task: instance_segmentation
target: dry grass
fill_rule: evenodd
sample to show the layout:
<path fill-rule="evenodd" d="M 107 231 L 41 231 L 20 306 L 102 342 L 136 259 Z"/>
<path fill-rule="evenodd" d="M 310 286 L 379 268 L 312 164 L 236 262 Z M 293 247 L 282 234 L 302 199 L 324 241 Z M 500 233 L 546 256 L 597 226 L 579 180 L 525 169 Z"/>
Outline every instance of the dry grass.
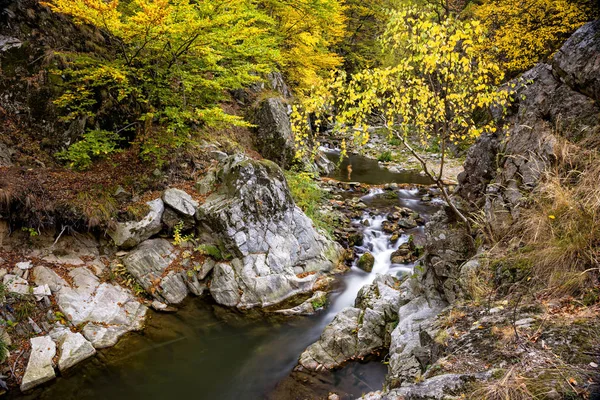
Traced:
<path fill-rule="evenodd" d="M 452 308 L 448 314 L 441 322 L 441 326 L 445 328 L 448 328 L 454 326 L 455 324 L 466 316 L 466 313 L 462 310 L 456 308 Z"/>
<path fill-rule="evenodd" d="M 499 338 L 500 344 L 505 345 L 515 342 L 517 338 L 515 331 L 515 328 L 511 325 L 507 325 L 503 326 L 492 326 L 491 333 L 495 336 Z"/>
<path fill-rule="evenodd" d="M 547 293 L 558 296 L 578 294 L 582 289 L 596 284 L 600 267 L 600 156 L 596 153 L 580 151 L 571 145 L 564 145 L 556 167 L 543 173 L 543 178 L 531 197 L 532 205 L 523 211 L 523 217 L 516 227 L 522 241 L 529 250 L 523 257 L 528 257 L 533 265 L 532 276 L 545 286 Z"/>
<path fill-rule="evenodd" d="M 525 365 L 517 364 L 508 369 L 501 378 L 479 384 L 477 389 L 470 394 L 470 400 L 517 400 L 546 399 L 552 394 L 561 398 L 585 398 L 586 390 L 581 387 L 581 383 L 587 378 L 585 373 L 563 365 L 556 365 L 551 368 L 534 369 L 525 372 Z"/>
<path fill-rule="evenodd" d="M 497 380 L 491 381 L 484 384 L 478 389 L 471 394 L 470 399 L 475 400 L 529 400 L 534 398 L 534 395 L 528 390 L 525 378 L 518 374 L 517 369 L 515 366 L 509 369 L 503 377 Z"/>

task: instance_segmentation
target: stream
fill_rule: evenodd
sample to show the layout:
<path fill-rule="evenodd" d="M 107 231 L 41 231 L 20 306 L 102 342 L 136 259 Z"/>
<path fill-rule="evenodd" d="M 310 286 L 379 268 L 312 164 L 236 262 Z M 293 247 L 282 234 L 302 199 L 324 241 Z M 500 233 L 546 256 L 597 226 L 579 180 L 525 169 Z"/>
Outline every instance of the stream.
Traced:
<path fill-rule="evenodd" d="M 328 308 L 311 317 L 266 319 L 263 314 L 257 317 L 248 316 L 219 306 L 208 298 L 188 299 L 178 312 L 173 314 L 158 314 L 151 311 L 144 332 L 128 334 L 114 347 L 100 351 L 97 355 L 47 387 L 23 398 L 58 399 L 108 399 L 112 400 L 182 398 L 237 400 L 242 399 L 282 399 L 293 398 L 273 393 L 279 383 L 289 376 L 303 350 L 320 336 L 323 329 L 342 308 L 353 305 L 356 295 L 361 287 L 372 282 L 376 275 L 388 273 L 401 275 L 412 270 L 413 264 L 391 265 L 390 254 L 408 240 L 409 234 L 422 234 L 423 228 L 418 227 L 404 233 L 394 245 L 390 244 L 390 236 L 380 228 L 388 210 L 395 206 L 408 207 L 420 213 L 426 220 L 436 209 L 435 205 L 421 201 L 422 193 L 419 189 L 396 189 L 397 196 L 387 196 L 381 188 L 371 188 L 367 194 L 350 192 L 343 195 L 358 197 L 368 206 L 361 217 L 351 222 L 364 231 L 364 245 L 355 249 L 358 256 L 368 250 L 376 257 L 373 272 L 367 273 L 354 266 L 339 278 L 340 283 L 331 295 Z M 356 398 L 367 392 L 381 389 L 388 367 L 376 360 L 369 362 L 354 362 L 319 379 L 323 387 L 315 390 L 326 398 L 329 391 L 338 393 L 343 398 Z M 352 180 L 370 184 L 393 183 L 426 183 L 423 177 L 413 172 L 397 174 L 383 169 L 371 160 L 358 156 L 351 156 L 331 177 L 343 180 L 348 163 L 352 164 Z"/>

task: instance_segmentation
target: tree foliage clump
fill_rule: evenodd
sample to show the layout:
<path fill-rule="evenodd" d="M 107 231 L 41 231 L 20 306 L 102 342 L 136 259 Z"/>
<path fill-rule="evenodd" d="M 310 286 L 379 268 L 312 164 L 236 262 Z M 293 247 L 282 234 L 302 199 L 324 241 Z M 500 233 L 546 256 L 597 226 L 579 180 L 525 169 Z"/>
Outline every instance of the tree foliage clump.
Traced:
<path fill-rule="evenodd" d="M 345 34 L 345 19 L 344 12 L 345 8 L 341 0 L 264 0 L 260 5 L 265 9 L 267 14 L 277 22 L 273 35 L 281 40 L 281 62 L 282 68 L 290 82 L 300 90 L 307 89 L 319 83 L 321 75 L 324 71 L 336 68 L 342 63 L 343 59 L 333 51 L 334 46 L 341 42 Z"/>
<path fill-rule="evenodd" d="M 502 68 L 508 75 L 513 76 L 530 68 L 538 62 L 548 59 L 573 32 L 582 25 L 595 17 L 591 2 L 583 0 L 486 0 L 483 4 L 473 7 L 471 11 L 474 17 L 483 21 L 492 39 L 484 49 L 486 53 L 500 62 Z"/>
<path fill-rule="evenodd" d="M 496 129 L 488 110 L 493 106 L 503 108 L 509 99 L 511 91 L 499 91 L 495 85 L 503 75 L 498 65 L 486 59 L 479 49 L 485 41 L 485 29 L 477 20 L 465 21 L 450 13 L 446 15 L 434 6 L 405 6 L 393 12 L 382 38 L 384 51 L 394 56 L 393 64 L 359 72 L 348 78 L 344 72 L 333 74 L 329 84 L 318 88 L 294 109 L 293 122 L 300 154 L 306 151 L 306 146 L 314 142 L 314 133 L 306 122 L 309 116 L 313 116 L 314 125 L 328 123 L 336 134 L 353 139 L 357 143 L 363 145 L 370 141 L 369 128 L 377 121 L 387 134 L 400 140 L 420 162 L 425 172 L 441 189 L 448 202 L 460 218 L 467 223 L 466 218 L 452 205 L 442 180 L 446 148 L 448 144 L 472 140 L 484 132 L 492 132 Z M 439 140 L 442 157 L 439 172 L 433 172 L 411 145 L 411 140 L 419 140 L 424 144 L 435 138 Z"/>
<path fill-rule="evenodd" d="M 87 119 L 87 125 L 115 131 L 130 124 L 142 148 L 147 156 L 161 156 L 170 147 L 179 145 L 189 139 L 190 127 L 212 126 L 222 123 L 245 124 L 240 118 L 228 115 L 218 105 L 225 97 L 227 90 L 241 88 L 260 79 L 260 74 L 271 71 L 279 58 L 276 38 L 270 34 L 275 22 L 263 13 L 259 12 L 251 0 L 226 0 L 206 1 L 178 0 L 135 0 L 119 2 L 119 0 L 49 0 L 45 4 L 53 10 L 73 17 L 76 23 L 89 24 L 100 29 L 113 56 L 107 57 L 92 53 L 63 53 L 68 66 L 59 72 L 64 79 L 65 91 L 55 102 L 61 112 L 64 121 Z M 167 128 L 157 133 L 150 127 L 156 122 Z"/>
<path fill-rule="evenodd" d="M 337 50 L 344 60 L 343 68 L 347 73 L 351 73 L 366 68 L 378 66 L 381 62 L 382 55 L 380 43 L 378 39 L 385 30 L 386 23 L 389 17 L 389 10 L 394 9 L 401 0 L 375 0 L 367 3 L 360 0 L 347 0 L 345 9 L 346 23 L 346 33 L 343 41 L 337 46 Z"/>

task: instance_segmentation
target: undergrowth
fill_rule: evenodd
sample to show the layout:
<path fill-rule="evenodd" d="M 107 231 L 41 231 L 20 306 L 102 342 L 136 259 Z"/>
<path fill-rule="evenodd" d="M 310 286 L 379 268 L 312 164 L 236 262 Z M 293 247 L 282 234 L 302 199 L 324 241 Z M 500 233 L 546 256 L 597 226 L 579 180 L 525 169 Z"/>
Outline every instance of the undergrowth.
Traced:
<path fill-rule="evenodd" d="M 594 152 L 584 152 L 574 146 L 564 144 L 556 167 L 544 172 L 540 183 L 531 196 L 529 207 L 524 207 L 522 216 L 515 226 L 516 232 L 524 246 L 516 257 L 527 261 L 531 266 L 531 277 L 543 287 L 545 292 L 556 296 L 581 294 L 584 290 L 597 284 L 600 270 L 600 187 L 598 180 L 600 176 L 600 156 Z"/>
<path fill-rule="evenodd" d="M 316 227 L 322 230 L 331 238 L 333 235 L 333 231 L 335 226 L 335 222 L 331 215 L 325 213 L 320 210 L 320 206 L 327 200 L 327 194 L 318 185 L 314 180 L 313 174 L 305 172 L 298 172 L 286 171 L 285 176 L 293 198 L 298 207 L 311 219 Z"/>

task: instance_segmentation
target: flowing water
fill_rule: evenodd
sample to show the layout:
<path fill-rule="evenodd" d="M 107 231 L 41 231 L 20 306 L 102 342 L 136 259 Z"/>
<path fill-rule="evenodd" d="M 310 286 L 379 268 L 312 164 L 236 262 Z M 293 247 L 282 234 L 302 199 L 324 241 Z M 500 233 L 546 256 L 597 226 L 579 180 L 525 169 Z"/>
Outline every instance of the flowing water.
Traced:
<path fill-rule="evenodd" d="M 338 289 L 331 294 L 328 308 L 315 316 L 266 321 L 264 317 L 252 318 L 220 307 L 206 299 L 191 299 L 175 314 L 152 314 L 144 331 L 127 335 L 114 347 L 99 352 L 98 356 L 75 368 L 72 373 L 31 396 L 43 399 L 109 399 L 114 400 L 183 398 L 206 399 L 262 399 L 293 369 L 301 352 L 318 338 L 324 328 L 342 308 L 352 305 L 360 288 L 373 280 L 376 274 L 392 273 L 400 275 L 412 269 L 413 265 L 391 265 L 390 254 L 408 239 L 408 234 L 422 232 L 422 228 L 416 228 L 401 237 L 396 244 L 390 245 L 389 236 L 380 229 L 386 212 L 393 205 L 406 206 L 426 216 L 434 212 L 434 207 L 421 202 L 418 190 L 397 190 L 398 198 L 388 199 L 381 189 L 375 188 L 361 198 L 369 207 L 362 217 L 352 222 L 364 230 L 364 245 L 356 249 L 358 255 L 368 250 L 375 256 L 375 263 L 372 273 L 367 273 L 354 266 L 341 277 Z M 365 363 L 352 363 L 327 377 L 324 395 L 329 390 L 343 394 L 345 398 L 360 397 L 364 392 L 381 389 L 387 368 L 379 361 Z M 380 171 L 376 169 L 354 178 L 370 182 L 381 181 Z M 412 179 L 396 176 L 390 181 L 399 183 L 419 181 L 420 176 L 413 174 Z M 354 165 L 368 165 L 369 160 L 353 158 Z M 367 228 L 361 222 L 366 219 L 370 223 Z"/>

